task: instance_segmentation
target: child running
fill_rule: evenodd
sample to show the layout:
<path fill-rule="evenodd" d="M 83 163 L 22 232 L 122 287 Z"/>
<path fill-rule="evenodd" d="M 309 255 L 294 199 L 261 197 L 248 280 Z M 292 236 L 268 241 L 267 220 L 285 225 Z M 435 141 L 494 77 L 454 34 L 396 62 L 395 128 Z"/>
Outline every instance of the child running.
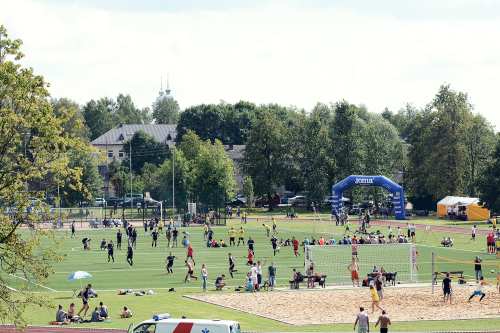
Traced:
<path fill-rule="evenodd" d="M 193 265 L 186 260 L 185 261 L 185 262 L 188 268 L 188 273 L 186 275 L 184 282 L 188 282 L 187 281 L 189 277 L 194 278 L 197 280 L 197 277 L 193 275 L 194 273 Z"/>
<path fill-rule="evenodd" d="M 187 253 L 187 257 L 186 260 L 187 262 L 190 257 L 193 262 L 194 267 L 195 265 L 195 261 L 193 257 L 193 251 L 194 251 L 190 243 L 188 243 Z"/>
<path fill-rule="evenodd" d="M 165 263 L 167 263 L 166 270 L 167 268 L 167 274 L 173 274 L 173 270 L 172 269 L 174 261 L 174 259 L 181 260 L 177 257 L 172 255 L 172 252 L 169 252 L 169 255 L 166 260 Z M 168 260 L 168 264 L 167 262 Z"/>
<path fill-rule="evenodd" d="M 374 313 L 374 310 L 375 306 L 381 310 L 383 311 L 383 310 L 379 305 L 379 299 L 378 294 L 373 285 L 370 285 L 370 291 L 372 295 L 372 313 Z"/>

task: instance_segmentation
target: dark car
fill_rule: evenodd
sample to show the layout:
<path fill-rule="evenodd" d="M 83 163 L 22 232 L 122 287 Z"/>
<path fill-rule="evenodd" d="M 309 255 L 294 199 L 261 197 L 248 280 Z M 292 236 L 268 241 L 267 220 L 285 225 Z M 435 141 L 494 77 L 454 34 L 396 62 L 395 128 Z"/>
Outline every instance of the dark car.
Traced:
<path fill-rule="evenodd" d="M 106 200 L 107 206 L 114 206 L 115 202 L 116 203 L 120 206 L 123 201 L 123 199 L 118 197 L 107 197 Z"/>
<path fill-rule="evenodd" d="M 227 205 L 235 207 L 240 206 L 242 207 L 245 206 L 245 202 L 244 202 L 241 200 L 237 199 L 229 203 L 227 203 Z"/>

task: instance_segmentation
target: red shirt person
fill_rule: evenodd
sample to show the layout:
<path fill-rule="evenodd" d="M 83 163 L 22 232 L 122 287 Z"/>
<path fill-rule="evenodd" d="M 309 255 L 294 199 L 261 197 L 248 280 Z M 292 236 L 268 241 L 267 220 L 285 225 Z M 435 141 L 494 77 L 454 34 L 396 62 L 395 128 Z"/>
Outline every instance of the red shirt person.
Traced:
<path fill-rule="evenodd" d="M 187 256 L 186 260 L 188 260 L 190 257 L 192 260 L 194 265 L 195 265 L 195 261 L 193 257 L 193 247 L 192 249 L 190 242 L 188 245 L 187 252 Z"/>
<path fill-rule="evenodd" d="M 292 242 L 294 250 L 294 253 L 296 257 L 301 255 L 300 254 L 298 251 L 299 243 L 299 241 L 294 237 L 296 236 L 293 236 L 293 240 Z"/>

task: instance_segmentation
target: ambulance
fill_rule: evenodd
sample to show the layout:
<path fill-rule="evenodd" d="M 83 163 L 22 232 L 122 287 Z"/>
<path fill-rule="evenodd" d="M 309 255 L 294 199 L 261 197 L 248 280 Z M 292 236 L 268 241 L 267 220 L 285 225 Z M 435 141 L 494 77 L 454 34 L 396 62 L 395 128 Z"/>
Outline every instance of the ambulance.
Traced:
<path fill-rule="evenodd" d="M 131 324 L 128 330 L 128 333 L 241 333 L 241 329 L 239 323 L 235 321 L 222 320 L 218 319 L 209 320 L 195 319 L 177 319 L 169 318 L 168 314 L 158 315 L 153 317 L 153 319 L 144 321 L 137 325 Z"/>

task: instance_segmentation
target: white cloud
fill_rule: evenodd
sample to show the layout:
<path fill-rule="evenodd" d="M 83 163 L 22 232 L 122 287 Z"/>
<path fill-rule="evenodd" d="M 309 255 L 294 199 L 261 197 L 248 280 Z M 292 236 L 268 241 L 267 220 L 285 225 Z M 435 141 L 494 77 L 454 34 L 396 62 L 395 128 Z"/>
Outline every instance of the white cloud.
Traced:
<path fill-rule="evenodd" d="M 160 87 L 160 76 L 164 76 L 164 89 L 169 72 L 171 91 L 182 107 L 203 103 L 217 103 L 221 98 L 231 103 L 242 99 L 257 103 L 275 102 L 284 105 L 294 105 L 309 110 L 318 102 L 327 102 L 345 99 L 352 103 L 365 103 L 371 111 L 382 111 L 386 106 L 395 111 L 409 101 L 419 108 L 431 101 L 440 84 L 451 83 L 453 88 L 468 93 L 477 110 L 499 127 L 498 107 L 495 99 L 500 71 L 500 52 L 495 43 L 500 21 L 499 16 L 481 13 L 464 20 L 461 15 L 435 15 L 421 19 L 401 9 L 371 11 L 345 5 L 341 7 L 312 5 L 301 8 L 299 3 L 280 2 L 258 3 L 253 7 L 232 7 L 220 11 L 220 6 L 169 10 L 169 5 L 146 5 L 141 11 L 126 7 L 115 10 L 80 3 L 64 5 L 59 2 L 38 3 L 26 0 L 12 1 L 0 0 L 0 19 L 9 31 L 10 37 L 24 39 L 25 66 L 32 66 L 52 84 L 50 90 L 55 97 L 69 97 L 81 103 L 104 96 L 115 97 L 120 93 L 129 93 L 138 107 L 150 106 Z"/>

